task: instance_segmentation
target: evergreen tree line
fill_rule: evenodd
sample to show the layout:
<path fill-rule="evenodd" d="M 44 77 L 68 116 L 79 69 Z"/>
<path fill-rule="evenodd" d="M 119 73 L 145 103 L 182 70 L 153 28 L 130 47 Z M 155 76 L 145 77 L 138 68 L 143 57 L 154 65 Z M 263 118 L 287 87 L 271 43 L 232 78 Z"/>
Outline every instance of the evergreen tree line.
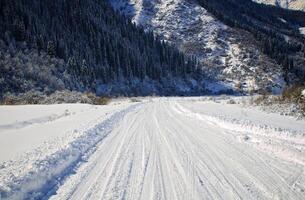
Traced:
<path fill-rule="evenodd" d="M 141 28 L 135 25 L 127 18 L 116 13 L 111 7 L 107 1 L 99 0 L 11 0 L 0 0 L 0 39 L 6 41 L 7 45 L 16 41 L 25 41 L 29 49 L 36 49 L 38 53 L 45 52 L 51 57 L 64 59 L 67 63 L 66 72 L 73 76 L 75 80 L 82 82 L 85 87 L 93 89 L 99 84 L 105 83 L 105 84 L 127 79 L 131 80 L 137 78 L 141 80 L 150 79 L 157 81 L 166 77 L 192 78 L 199 79 L 201 72 L 195 58 L 185 56 L 174 47 L 156 38 L 151 32 L 146 32 Z"/>
<path fill-rule="evenodd" d="M 305 12 L 289 10 L 262 4 L 258 4 L 250 0 L 197 0 L 200 4 L 219 19 L 229 26 L 243 29 L 252 33 L 260 44 L 260 48 L 265 54 L 274 59 L 282 66 L 286 81 L 289 82 L 289 73 L 292 73 L 297 76 L 299 81 L 305 81 L 305 38 L 299 32 L 298 27 L 305 27 Z M 289 36 L 290 40 L 286 40 L 285 36 Z"/>

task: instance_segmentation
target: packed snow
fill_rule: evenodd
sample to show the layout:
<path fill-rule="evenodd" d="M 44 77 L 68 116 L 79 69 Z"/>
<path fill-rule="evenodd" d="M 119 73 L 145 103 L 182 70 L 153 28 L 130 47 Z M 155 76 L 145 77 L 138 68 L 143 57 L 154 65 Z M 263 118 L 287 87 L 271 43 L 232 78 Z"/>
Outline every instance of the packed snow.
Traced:
<path fill-rule="evenodd" d="M 113 120 L 116 120 L 124 114 L 125 110 L 130 106 L 129 101 L 123 101 L 119 102 L 114 102 L 110 105 L 106 106 L 97 106 L 82 104 L 40 105 L 12 106 L 0 106 L 0 197 L 4 198 L 23 199 L 30 195 L 32 197 L 43 195 L 48 188 L 42 191 L 45 186 L 55 184 L 54 179 L 63 175 L 65 170 L 78 162 L 87 151 L 92 150 L 93 145 L 104 137 L 108 130 L 112 125 Z M 99 134 L 96 133 L 99 129 Z"/>
<path fill-rule="evenodd" d="M 239 99 L 235 97 L 184 97 L 171 98 L 141 98 L 129 100 L 117 100 L 106 106 L 97 106 L 77 104 L 50 105 L 8 106 L 0 106 L 0 199 L 139 199 L 294 199 L 305 199 L 305 122 L 294 118 L 273 113 L 267 113 L 252 107 L 246 107 L 241 104 L 235 104 Z"/>

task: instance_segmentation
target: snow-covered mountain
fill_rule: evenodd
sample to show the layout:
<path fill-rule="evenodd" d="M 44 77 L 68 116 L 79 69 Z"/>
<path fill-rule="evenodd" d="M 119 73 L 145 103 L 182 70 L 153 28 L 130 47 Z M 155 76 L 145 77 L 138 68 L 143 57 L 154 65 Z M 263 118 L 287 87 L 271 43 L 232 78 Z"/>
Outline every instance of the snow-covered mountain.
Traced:
<path fill-rule="evenodd" d="M 0 67 L 0 92 L 0 99 L 11 93 L 25 93 L 31 90 L 43 92 L 48 95 L 62 89 L 93 92 L 99 95 L 124 95 L 128 96 L 153 94 L 164 95 L 194 95 L 205 94 L 210 91 L 215 92 L 258 92 L 261 90 L 278 91 L 286 84 L 303 83 L 305 79 L 305 38 L 300 33 L 305 28 L 305 12 L 287 10 L 256 3 L 250 0 L 110 0 L 103 1 L 97 0 L 80 1 L 76 0 L 67 1 L 55 0 L 51 3 L 47 0 L 42 0 L 31 3 L 21 0 L 1 0 L 0 13 L 0 38 Z M 112 7 L 131 18 L 139 26 L 135 26 L 125 17 L 114 11 Z M 150 31 L 155 32 L 156 38 Z"/>
<path fill-rule="evenodd" d="M 211 81 L 207 82 L 208 87 L 216 90 L 221 89 L 230 88 L 234 90 L 238 89 L 249 92 L 261 89 L 266 89 L 274 91 L 280 89 L 283 85 L 281 68 L 272 60 L 257 49 L 257 45 L 252 35 L 245 31 L 228 27 L 209 13 L 194 0 L 109 0 L 114 8 L 124 14 L 130 16 L 136 24 L 144 26 L 145 29 L 152 30 L 163 39 L 176 45 L 179 49 L 188 54 L 194 55 L 198 58 L 205 69 L 206 75 L 209 80 L 215 80 L 219 83 L 215 89 L 215 84 L 210 84 Z"/>
<path fill-rule="evenodd" d="M 261 3 L 273 5 L 279 6 L 284 8 L 297 10 L 301 10 L 305 11 L 305 1 L 303 0 L 252 0 L 259 3 Z"/>

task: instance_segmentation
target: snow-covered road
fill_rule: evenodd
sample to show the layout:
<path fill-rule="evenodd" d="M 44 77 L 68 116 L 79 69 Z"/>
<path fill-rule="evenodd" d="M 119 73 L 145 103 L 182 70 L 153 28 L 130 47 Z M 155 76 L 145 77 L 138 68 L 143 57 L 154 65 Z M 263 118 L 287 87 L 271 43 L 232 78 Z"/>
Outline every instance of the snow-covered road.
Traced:
<path fill-rule="evenodd" d="M 273 114 L 264 113 L 254 109 L 243 108 L 238 105 L 230 105 L 222 102 L 206 101 L 193 101 L 189 99 L 173 98 L 155 98 L 141 103 L 137 103 L 119 113 L 120 118 L 112 117 L 107 135 L 103 129 L 94 129 L 97 133 L 93 136 L 89 134 L 89 138 L 95 142 L 87 144 L 86 150 L 79 152 L 83 159 L 76 159 L 73 165 L 66 163 L 64 167 L 68 169 L 63 173 L 52 173 L 57 183 L 54 187 L 47 187 L 39 181 L 40 187 L 35 187 L 35 194 L 27 189 L 13 188 L 4 192 L 1 182 L 1 167 L 0 171 L 0 191 L 4 197 L 29 198 L 34 196 L 55 199 L 106 199 L 144 199 L 180 199 L 184 200 L 195 199 L 305 199 L 305 123 L 291 118 Z M 103 137 L 94 138 L 102 132 Z M 85 141 L 79 140 L 78 146 Z M 15 189 L 19 194 L 14 196 Z M 106 127 L 102 122 L 101 127 Z"/>

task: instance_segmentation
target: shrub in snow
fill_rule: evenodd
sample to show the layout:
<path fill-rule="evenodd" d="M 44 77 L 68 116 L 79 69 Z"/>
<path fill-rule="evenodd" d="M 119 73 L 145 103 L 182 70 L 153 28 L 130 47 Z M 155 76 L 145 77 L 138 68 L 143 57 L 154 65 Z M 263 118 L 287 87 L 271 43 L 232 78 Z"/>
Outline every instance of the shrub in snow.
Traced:
<path fill-rule="evenodd" d="M 298 117 L 304 117 L 305 115 L 305 86 L 299 86 L 296 85 L 285 88 L 282 94 L 283 95 L 278 96 L 266 95 L 261 95 L 257 97 L 251 98 L 251 104 L 259 105 L 264 107 L 268 107 L 272 110 L 275 110 L 280 111 L 281 114 L 286 115 L 290 115 Z"/>
<path fill-rule="evenodd" d="M 9 105 L 16 105 L 33 104 L 40 104 L 46 97 L 43 93 L 36 91 L 29 91 L 29 92 L 22 94 L 16 95 L 10 94 L 6 94 L 4 98 L 3 99 L 2 104 Z"/>
<path fill-rule="evenodd" d="M 110 101 L 111 100 L 107 97 L 99 97 L 92 93 L 84 93 L 73 91 L 64 90 L 60 91 L 57 91 L 47 96 L 41 92 L 36 91 L 32 91 L 24 93 L 18 95 L 8 94 L 5 95 L 1 103 L 5 105 L 14 105 L 35 104 L 52 104 L 73 103 L 82 103 L 100 105 L 105 105 L 109 103 Z"/>
<path fill-rule="evenodd" d="M 227 104 L 236 104 L 235 100 L 233 99 L 231 99 L 227 101 Z"/>
<path fill-rule="evenodd" d="M 285 90 L 283 92 L 282 96 L 283 100 L 287 102 L 287 101 L 290 102 L 298 102 L 298 101 L 301 97 L 303 93 L 304 89 L 305 91 L 305 86 L 301 86 L 295 85 L 293 86 L 289 86 L 291 87 L 285 88 Z"/>
<path fill-rule="evenodd" d="M 130 101 L 133 102 L 140 102 L 142 101 L 138 98 L 131 98 Z"/>
<path fill-rule="evenodd" d="M 45 99 L 43 103 L 45 104 L 64 103 L 83 103 L 99 105 L 105 105 L 109 103 L 110 99 L 106 97 L 99 97 L 92 93 L 82 93 L 74 91 L 62 90 L 64 91 L 57 91 L 52 94 Z"/>

